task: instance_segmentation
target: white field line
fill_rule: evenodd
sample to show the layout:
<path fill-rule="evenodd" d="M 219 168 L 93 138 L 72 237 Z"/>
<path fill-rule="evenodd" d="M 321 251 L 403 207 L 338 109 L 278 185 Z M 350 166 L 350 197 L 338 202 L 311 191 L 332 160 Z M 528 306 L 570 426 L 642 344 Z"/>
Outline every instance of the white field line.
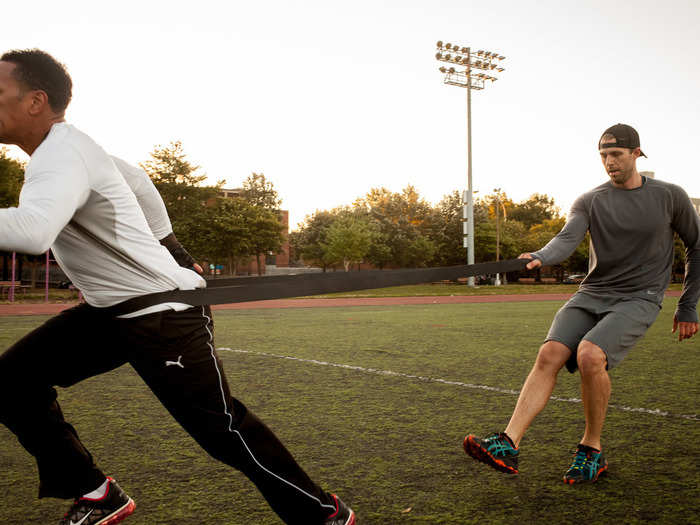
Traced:
<path fill-rule="evenodd" d="M 319 360 L 280 355 L 276 354 L 224 347 L 220 347 L 216 350 L 274 358 L 356 371 L 368 374 L 397 377 L 425 382 L 449 385 L 464 388 L 481 390 L 517 396 L 520 392 L 516 390 L 490 386 L 467 383 L 426 376 L 422 376 L 386 370 L 328 362 Z M 647 414 L 664 417 L 700 421 L 698 414 L 677 414 L 662 410 L 610 404 L 608 408 L 629 412 Z M 581 403 L 581 398 L 568 398 L 557 396 L 551 396 L 551 400 L 560 402 L 575 403 Z"/>

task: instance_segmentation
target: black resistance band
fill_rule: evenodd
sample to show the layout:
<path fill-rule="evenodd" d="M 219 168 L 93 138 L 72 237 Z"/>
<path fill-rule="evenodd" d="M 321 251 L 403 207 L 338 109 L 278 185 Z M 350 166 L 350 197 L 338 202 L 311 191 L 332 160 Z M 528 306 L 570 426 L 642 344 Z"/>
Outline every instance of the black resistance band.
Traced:
<path fill-rule="evenodd" d="M 445 267 L 390 270 L 372 270 L 357 272 L 340 272 L 312 273 L 278 276 L 245 277 L 211 280 L 207 282 L 207 288 L 191 290 L 176 290 L 146 295 L 134 298 L 104 309 L 110 315 L 123 315 L 151 306 L 168 302 L 184 303 L 194 306 L 246 302 L 335 293 L 442 281 L 474 276 L 524 270 L 529 259 L 511 259 L 504 261 Z"/>

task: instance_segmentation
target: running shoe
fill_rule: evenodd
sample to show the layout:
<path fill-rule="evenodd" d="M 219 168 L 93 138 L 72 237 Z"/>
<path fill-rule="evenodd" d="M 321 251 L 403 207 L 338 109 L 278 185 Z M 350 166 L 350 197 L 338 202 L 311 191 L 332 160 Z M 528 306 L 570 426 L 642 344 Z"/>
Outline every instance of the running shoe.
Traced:
<path fill-rule="evenodd" d="M 513 474 L 518 474 L 518 460 L 519 448 L 515 447 L 510 438 L 503 432 L 499 433 L 495 433 L 483 439 L 481 439 L 471 434 L 465 437 L 463 444 L 464 449 L 467 454 L 478 461 L 485 463 L 502 472 Z"/>
<path fill-rule="evenodd" d="M 355 513 L 334 494 L 331 494 L 337 510 L 331 515 L 326 518 L 325 525 L 354 525 L 356 522 L 355 517 Z"/>
<path fill-rule="evenodd" d="M 598 477 L 608 469 L 608 463 L 602 452 L 586 445 L 579 444 L 570 467 L 563 477 L 564 482 L 568 484 L 591 482 L 597 481 Z"/>
<path fill-rule="evenodd" d="M 134 512 L 135 503 L 119 486 L 114 479 L 108 477 L 107 491 L 103 497 L 99 499 L 80 498 L 76 500 L 58 525 L 114 525 L 121 522 Z"/>

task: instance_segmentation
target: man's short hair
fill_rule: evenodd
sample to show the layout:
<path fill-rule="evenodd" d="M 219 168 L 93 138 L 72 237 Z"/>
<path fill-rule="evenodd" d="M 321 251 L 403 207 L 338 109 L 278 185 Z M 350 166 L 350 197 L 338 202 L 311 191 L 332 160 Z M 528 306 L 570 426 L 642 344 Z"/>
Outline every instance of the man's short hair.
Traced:
<path fill-rule="evenodd" d="M 5 53 L 0 57 L 0 61 L 10 62 L 16 66 L 12 74 L 19 84 L 23 92 L 35 90 L 43 91 L 47 94 L 49 105 L 55 113 L 63 113 L 72 99 L 72 80 L 64 65 L 60 63 L 49 54 L 38 49 L 29 49 L 25 50 L 12 50 Z"/>

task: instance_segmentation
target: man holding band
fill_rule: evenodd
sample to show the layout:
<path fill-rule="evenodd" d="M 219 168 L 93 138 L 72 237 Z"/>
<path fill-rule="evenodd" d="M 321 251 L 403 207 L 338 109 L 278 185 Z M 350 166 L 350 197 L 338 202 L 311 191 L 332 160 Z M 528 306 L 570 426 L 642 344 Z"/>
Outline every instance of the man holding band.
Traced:
<path fill-rule="evenodd" d="M 0 209 L 0 250 L 39 254 L 51 248 L 60 266 L 85 297 L 86 303 L 60 313 L 21 339 L 0 356 L 0 422 L 8 427 L 37 462 L 40 480 L 39 496 L 75 499 L 61 525 L 115 525 L 132 513 L 135 505 L 114 480 L 103 475 L 71 425 L 64 420 L 54 386 L 66 387 L 129 363 L 183 428 L 213 457 L 245 473 L 285 523 L 301 524 L 351 525 L 356 521 L 352 510 L 311 480 L 269 428 L 232 395 L 214 345 L 211 309 L 179 303 L 161 303 L 117 316 L 110 312 L 112 306 L 155 293 L 204 287 L 206 282 L 192 269 L 201 271 L 174 236 L 161 198 L 144 172 L 110 156 L 89 137 L 64 121 L 64 112 L 71 98 L 72 82 L 64 67 L 48 54 L 38 50 L 9 51 L 0 57 L 0 143 L 16 144 L 31 156 L 17 208 Z"/>
<path fill-rule="evenodd" d="M 642 153 L 637 132 L 628 125 L 618 124 L 606 129 L 598 143 L 599 154 L 610 180 L 578 198 L 573 205 L 564 228 L 540 251 L 519 256 L 530 260 L 527 269 L 559 263 L 570 256 L 589 231 L 591 236 L 589 270 L 578 291 L 557 313 L 532 369 L 524 384 L 506 431 L 484 438 L 468 435 L 464 441 L 465 451 L 472 457 L 506 473 L 518 474 L 519 444 L 528 427 L 550 398 L 559 372 L 564 366 L 571 372 L 580 371 L 582 399 L 586 423 L 585 430 L 570 467 L 564 475 L 564 483 L 594 482 L 609 467 L 601 446 L 601 435 L 611 390 L 608 370 L 619 364 L 658 316 L 670 277 L 674 253 L 674 231 L 681 237 L 686 249 L 686 263 L 683 290 L 674 317 L 672 331 L 678 333 L 679 342 L 692 337 L 698 332 L 697 304 L 700 297 L 700 219 L 685 191 L 676 185 L 641 176 L 636 169 L 636 160 Z"/>

